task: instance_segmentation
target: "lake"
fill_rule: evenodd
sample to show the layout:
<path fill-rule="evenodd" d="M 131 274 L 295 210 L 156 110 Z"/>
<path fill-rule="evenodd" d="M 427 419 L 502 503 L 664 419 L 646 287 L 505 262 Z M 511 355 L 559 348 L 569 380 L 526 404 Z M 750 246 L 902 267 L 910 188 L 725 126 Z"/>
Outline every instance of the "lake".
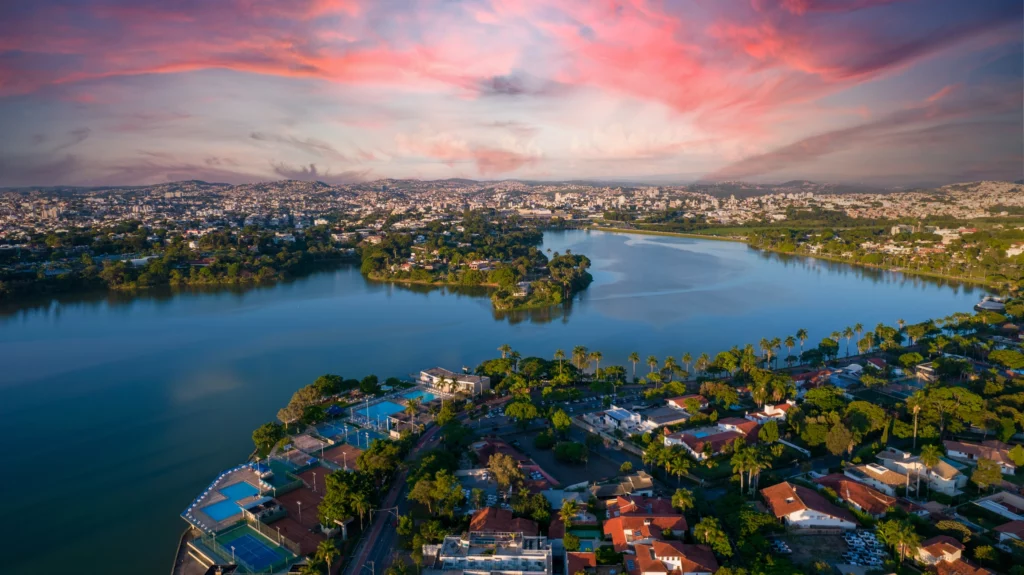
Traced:
<path fill-rule="evenodd" d="M 595 282 L 568 307 L 504 315 L 493 312 L 485 292 L 403 287 L 366 282 L 354 265 L 267 287 L 230 291 L 84 296 L 0 313 L 0 452 L 4 453 L 0 489 L 5 497 L 4 573 L 41 573 L 103 565 L 104 573 L 160 572 L 169 569 L 179 535 L 186 526 L 178 515 L 218 473 L 239 463 L 251 450 L 251 430 L 274 417 L 295 390 L 328 371 L 348 378 L 404 376 L 435 365 L 457 370 L 495 356 L 505 342 L 525 356 L 547 356 L 580 344 L 604 354 L 603 365 L 624 364 L 630 351 L 657 356 L 710 353 L 807 328 L 813 343 L 847 325 L 912 322 L 972 309 L 984 290 L 810 259 L 763 254 L 740 243 L 582 231 L 546 232 L 543 248 L 589 255 Z"/>

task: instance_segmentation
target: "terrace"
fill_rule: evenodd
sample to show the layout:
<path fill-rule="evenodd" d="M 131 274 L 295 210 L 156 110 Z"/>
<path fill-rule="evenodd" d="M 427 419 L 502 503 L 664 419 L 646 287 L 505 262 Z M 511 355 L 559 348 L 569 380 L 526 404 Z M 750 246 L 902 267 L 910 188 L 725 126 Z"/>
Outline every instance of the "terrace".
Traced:
<path fill-rule="evenodd" d="M 243 520 L 242 508 L 260 499 L 260 488 L 261 482 L 259 474 L 246 464 L 224 472 L 217 477 L 192 503 L 181 515 L 189 523 L 205 533 L 214 533 L 227 528 Z"/>

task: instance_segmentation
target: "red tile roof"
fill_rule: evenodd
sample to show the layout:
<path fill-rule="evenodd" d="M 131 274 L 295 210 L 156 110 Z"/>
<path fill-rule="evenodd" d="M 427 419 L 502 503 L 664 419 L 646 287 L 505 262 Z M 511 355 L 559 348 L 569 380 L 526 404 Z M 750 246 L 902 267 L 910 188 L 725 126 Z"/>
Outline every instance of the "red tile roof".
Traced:
<path fill-rule="evenodd" d="M 998 532 L 1016 536 L 1019 539 L 1024 539 L 1024 521 L 1020 520 L 1015 520 L 1001 525 L 993 529 Z"/>
<path fill-rule="evenodd" d="M 815 482 L 833 489 L 839 497 L 854 504 L 867 513 L 874 515 L 884 514 L 888 509 L 896 504 L 896 498 L 888 496 L 871 487 L 852 480 L 845 475 L 837 474 L 832 474 L 815 480 Z"/>
<path fill-rule="evenodd" d="M 646 573 L 665 573 L 674 574 L 698 572 L 708 572 L 713 573 L 718 570 L 718 564 L 711 549 L 704 545 L 685 544 L 678 541 L 656 541 L 651 544 L 638 544 L 634 546 L 635 558 L 629 571 L 630 575 L 642 575 Z M 672 563 L 664 563 L 668 559 L 678 560 L 682 569 L 672 569 Z M 631 563 L 627 560 L 627 567 Z"/>
<path fill-rule="evenodd" d="M 512 518 L 512 511 L 494 507 L 486 507 L 476 512 L 472 517 L 470 524 L 470 531 L 491 532 L 520 532 L 528 536 L 538 536 L 538 526 L 536 522 L 523 518 Z"/>
<path fill-rule="evenodd" d="M 929 539 L 921 543 L 920 548 L 926 551 L 935 557 L 940 557 L 946 554 L 954 554 L 958 551 L 963 551 L 965 548 L 959 541 L 952 537 L 945 535 L 940 535 Z"/>
<path fill-rule="evenodd" d="M 596 554 L 592 552 L 566 552 L 567 574 L 572 575 L 581 571 L 586 572 L 587 568 L 592 568 L 597 566 Z"/>
<path fill-rule="evenodd" d="M 773 514 L 778 518 L 788 517 L 792 513 L 806 509 L 810 509 L 830 516 L 857 524 L 857 520 L 848 510 L 835 506 L 820 494 L 815 491 L 799 485 L 792 485 L 787 482 L 784 482 L 761 490 L 762 497 L 764 498 Z"/>
<path fill-rule="evenodd" d="M 935 565 L 934 568 L 937 575 L 993 575 L 991 571 L 982 567 L 976 566 L 961 559 L 950 562 L 940 562 Z"/>

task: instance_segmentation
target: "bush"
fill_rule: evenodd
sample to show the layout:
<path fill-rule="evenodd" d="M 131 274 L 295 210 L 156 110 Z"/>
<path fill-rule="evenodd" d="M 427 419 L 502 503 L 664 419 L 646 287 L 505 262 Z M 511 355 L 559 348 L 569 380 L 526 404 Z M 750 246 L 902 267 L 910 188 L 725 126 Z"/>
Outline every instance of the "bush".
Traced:
<path fill-rule="evenodd" d="M 549 429 L 537 435 L 534 439 L 534 446 L 540 449 L 545 449 L 543 450 L 551 449 L 556 443 L 556 441 Z"/>

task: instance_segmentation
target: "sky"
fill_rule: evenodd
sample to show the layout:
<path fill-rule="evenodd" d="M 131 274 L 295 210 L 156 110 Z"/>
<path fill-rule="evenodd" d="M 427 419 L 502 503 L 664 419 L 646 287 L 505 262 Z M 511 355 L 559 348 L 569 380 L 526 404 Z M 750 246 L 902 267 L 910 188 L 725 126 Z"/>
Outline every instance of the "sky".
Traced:
<path fill-rule="evenodd" d="M 35 0 L 0 3 L 0 186 L 145 184 L 185 179 L 238 183 L 292 178 L 343 183 L 383 178 L 570 179 L 646 181 L 656 183 L 738 180 L 773 183 L 794 179 L 878 185 L 910 185 L 1024 177 L 1024 3 L 1016 0 Z"/>

